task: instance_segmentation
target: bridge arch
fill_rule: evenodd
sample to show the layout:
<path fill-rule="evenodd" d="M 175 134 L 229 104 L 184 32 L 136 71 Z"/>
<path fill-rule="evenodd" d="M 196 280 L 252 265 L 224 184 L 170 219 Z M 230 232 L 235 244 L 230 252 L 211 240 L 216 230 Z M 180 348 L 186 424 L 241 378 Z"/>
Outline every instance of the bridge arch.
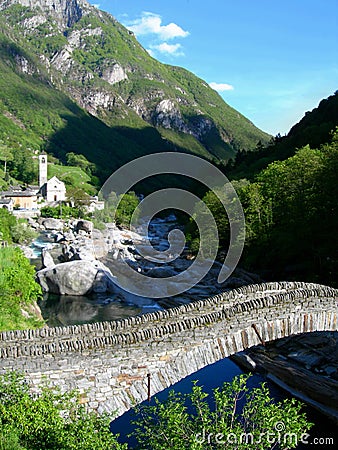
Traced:
<path fill-rule="evenodd" d="M 10 369 L 23 371 L 33 390 L 37 391 L 44 379 L 65 391 L 76 388 L 81 392 L 81 401 L 99 412 L 106 411 L 120 415 L 134 405 L 146 399 L 148 394 L 148 374 L 151 375 L 151 396 L 155 394 L 208 365 L 243 350 L 259 344 L 262 339 L 267 342 L 293 335 L 316 331 L 336 331 L 338 290 L 317 284 L 294 282 L 276 282 L 243 287 L 183 306 L 116 321 L 82 325 L 0 333 L 0 373 Z"/>

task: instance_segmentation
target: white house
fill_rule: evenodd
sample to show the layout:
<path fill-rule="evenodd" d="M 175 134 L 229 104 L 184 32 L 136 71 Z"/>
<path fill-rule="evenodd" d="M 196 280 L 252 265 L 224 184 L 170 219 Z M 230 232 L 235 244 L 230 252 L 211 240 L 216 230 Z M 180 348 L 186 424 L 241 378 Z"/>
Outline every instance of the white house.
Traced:
<path fill-rule="evenodd" d="M 13 211 L 14 203 L 13 199 L 11 198 L 0 198 L 0 208 L 2 208 L 6 209 L 11 212 Z"/>
<path fill-rule="evenodd" d="M 91 213 L 97 210 L 103 210 L 105 205 L 104 201 L 99 201 L 97 196 L 92 196 L 94 197 L 90 197 L 90 201 L 86 208 L 88 213 L 89 212 Z"/>

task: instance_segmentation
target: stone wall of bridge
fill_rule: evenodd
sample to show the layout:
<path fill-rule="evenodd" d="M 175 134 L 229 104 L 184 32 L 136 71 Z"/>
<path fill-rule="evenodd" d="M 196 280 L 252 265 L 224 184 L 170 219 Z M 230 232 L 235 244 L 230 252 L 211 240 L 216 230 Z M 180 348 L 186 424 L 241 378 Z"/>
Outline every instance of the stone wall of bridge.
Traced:
<path fill-rule="evenodd" d="M 24 372 L 34 391 L 44 382 L 58 386 L 63 390 L 78 389 L 81 394 L 81 401 L 100 412 L 105 410 L 120 415 L 133 405 L 146 399 L 148 392 L 148 373 L 150 377 L 151 396 L 204 367 L 237 352 L 259 344 L 261 339 L 270 341 L 296 334 L 315 331 L 337 331 L 337 309 L 338 291 L 328 287 L 307 283 L 286 282 L 247 286 L 190 304 L 167 310 L 121 320 L 84 325 L 0 333 L 0 371 L 19 370 Z"/>

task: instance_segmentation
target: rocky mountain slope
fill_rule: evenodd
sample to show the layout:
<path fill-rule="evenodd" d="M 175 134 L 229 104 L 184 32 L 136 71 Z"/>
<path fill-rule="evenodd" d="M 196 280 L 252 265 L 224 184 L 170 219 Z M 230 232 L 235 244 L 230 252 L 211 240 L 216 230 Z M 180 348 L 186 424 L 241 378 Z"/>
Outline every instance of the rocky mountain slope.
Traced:
<path fill-rule="evenodd" d="M 109 14 L 96 9 L 84 0 L 0 0 L 0 139 L 8 139 L 12 146 L 22 144 L 36 149 L 44 148 L 63 160 L 67 152 L 82 153 L 106 174 L 127 161 L 141 155 L 156 151 L 178 150 L 194 153 L 217 162 L 224 162 L 235 155 L 238 149 L 253 150 L 258 141 L 266 142 L 270 137 L 257 128 L 248 120 L 225 103 L 220 96 L 203 81 L 183 68 L 165 65 L 152 58 L 138 42 L 132 32 L 127 30 Z"/>

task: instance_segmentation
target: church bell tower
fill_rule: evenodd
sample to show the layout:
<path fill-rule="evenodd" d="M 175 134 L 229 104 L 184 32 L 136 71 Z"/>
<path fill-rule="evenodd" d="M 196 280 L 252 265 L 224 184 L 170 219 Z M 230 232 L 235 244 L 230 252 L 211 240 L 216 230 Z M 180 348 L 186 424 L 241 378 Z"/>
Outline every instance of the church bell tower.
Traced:
<path fill-rule="evenodd" d="M 39 155 L 39 184 L 40 188 L 48 181 L 47 174 L 47 155 L 45 154 L 41 154 L 43 155 Z"/>

